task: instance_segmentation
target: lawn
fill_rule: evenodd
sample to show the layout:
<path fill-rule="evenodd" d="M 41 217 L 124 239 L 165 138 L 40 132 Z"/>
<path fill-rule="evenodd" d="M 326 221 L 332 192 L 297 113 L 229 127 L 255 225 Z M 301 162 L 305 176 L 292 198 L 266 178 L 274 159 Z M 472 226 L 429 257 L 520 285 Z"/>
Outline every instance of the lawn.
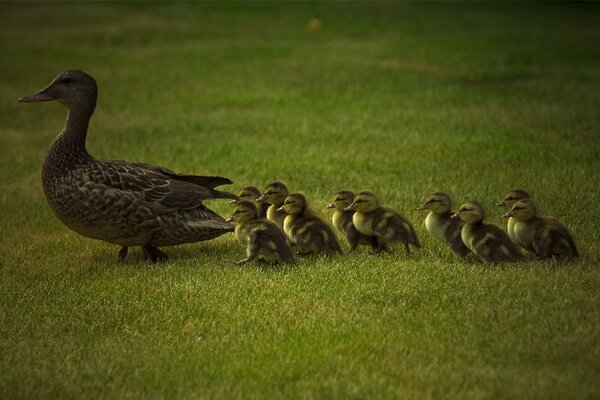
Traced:
<path fill-rule="evenodd" d="M 464 398 L 600 398 L 600 219 L 600 4 L 596 3 L 36 3 L 0 3 L 0 147 L 0 229 L 0 398 Z M 372 257 L 365 249 L 333 258 L 305 259 L 291 267 L 237 266 L 230 261 L 244 257 L 245 250 L 230 234 L 211 241 L 164 249 L 171 260 L 158 266 L 146 264 L 137 248 L 123 264 L 116 261 L 118 247 L 78 236 L 59 223 L 45 202 L 39 177 L 45 151 L 63 125 L 67 110 L 60 103 L 18 104 L 16 99 L 41 89 L 62 71 L 74 68 L 85 70 L 97 79 L 100 95 L 88 138 L 88 151 L 97 157 L 149 162 L 183 172 L 227 176 L 235 182 L 229 190 L 283 179 L 292 190 L 305 192 L 314 209 L 329 220 L 331 214 L 324 208 L 336 191 L 370 189 L 412 221 L 424 247 L 407 257 L 400 247 L 390 254 Z M 427 234 L 423 214 L 415 210 L 431 190 L 449 191 L 456 203 L 477 198 L 488 208 L 488 221 L 505 226 L 495 202 L 517 186 L 530 190 L 543 211 L 570 227 L 582 257 L 572 263 L 532 262 L 491 266 L 461 260 Z M 207 204 L 222 215 L 232 213 L 228 201 L 214 200 Z"/>

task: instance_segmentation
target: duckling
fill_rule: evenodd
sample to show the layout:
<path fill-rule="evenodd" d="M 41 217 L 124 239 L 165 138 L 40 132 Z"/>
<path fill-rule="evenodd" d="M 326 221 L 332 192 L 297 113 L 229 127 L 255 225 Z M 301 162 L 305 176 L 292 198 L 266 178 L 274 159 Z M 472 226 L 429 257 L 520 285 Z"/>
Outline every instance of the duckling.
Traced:
<path fill-rule="evenodd" d="M 98 159 L 89 154 L 86 148 L 86 141 L 89 123 L 96 106 L 98 90 L 96 80 L 88 74 L 79 70 L 69 70 L 59 75 L 46 87 L 34 94 L 18 99 L 21 104 L 57 100 L 69 109 L 64 128 L 55 138 L 46 155 L 42 169 L 42 186 L 48 203 L 55 214 L 63 224 L 81 235 L 121 246 L 119 257 L 124 260 L 130 246 L 141 246 L 147 260 L 152 262 L 165 261 L 168 257 L 159 247 L 209 240 L 234 230 L 225 220 L 203 204 L 204 200 L 219 198 L 235 199 L 236 195 L 214 189 L 219 186 L 233 183 L 229 179 L 216 176 L 200 176 L 177 173 L 166 168 L 143 163 L 120 160 L 106 160 Z"/>
<path fill-rule="evenodd" d="M 242 200 L 237 203 L 234 209 L 232 216 L 225 221 L 230 222 L 236 221 L 235 235 L 240 242 L 247 245 L 247 257 L 236 262 L 239 266 L 257 260 L 261 260 L 275 263 L 279 262 L 286 263 L 290 263 L 294 262 L 294 255 L 287 239 L 284 233 L 277 225 L 272 222 L 260 217 L 258 208 L 254 201 Z"/>
<path fill-rule="evenodd" d="M 426 200 L 417 210 L 430 210 L 425 221 L 426 228 L 429 233 L 436 238 L 446 243 L 457 256 L 463 257 L 470 252 L 463 242 L 461 236 L 461 232 L 464 222 L 457 218 L 450 218 L 454 214 L 451 210 L 451 200 L 449 194 L 442 192 L 436 192 L 429 194 Z"/>
<path fill-rule="evenodd" d="M 485 214 L 483 206 L 478 201 L 470 201 L 461 205 L 458 212 L 452 215 L 452 218 L 459 218 L 465 222 L 461 231 L 461 238 L 465 245 L 478 257 L 485 263 L 510 262 L 522 260 L 524 257 L 516 246 L 502 229 L 495 225 L 491 224 L 485 224 L 483 221 Z"/>
<path fill-rule="evenodd" d="M 247 186 L 242 188 L 238 195 L 238 199 L 231 200 L 231 204 L 237 204 L 239 201 L 244 200 L 256 201 L 261 195 L 260 191 L 257 187 L 253 186 Z M 260 202 L 262 203 L 257 203 L 258 207 L 258 214 L 259 218 L 265 218 L 267 214 L 267 210 L 270 205 L 265 202 Z"/>
<path fill-rule="evenodd" d="M 277 181 L 268 185 L 265 189 L 263 195 L 255 200 L 259 203 L 266 203 L 270 205 L 267 210 L 267 219 L 279 225 L 283 230 L 283 225 L 287 214 L 283 210 L 279 210 L 282 206 L 286 197 L 288 196 L 288 188 L 284 183 Z"/>
<path fill-rule="evenodd" d="M 390 208 L 381 206 L 378 198 L 372 191 L 364 191 L 355 195 L 353 203 L 344 210 L 349 211 L 356 211 L 353 217 L 353 222 L 356 229 L 364 235 L 377 237 L 377 251 L 385 251 L 390 243 L 397 242 L 403 242 L 406 253 L 410 254 L 409 243 L 420 249 L 421 245 L 411 223 L 394 210 Z"/>
<path fill-rule="evenodd" d="M 497 203 L 496 206 L 505 207 L 510 210 L 515 203 L 520 200 L 525 199 L 529 199 L 531 198 L 530 194 L 526 191 L 522 189 L 514 189 L 507 194 L 504 199 Z M 513 242 L 517 243 L 518 238 L 514 231 L 514 226 L 516 219 L 512 217 L 509 217 L 507 223 L 507 231 L 508 235 Z"/>
<path fill-rule="evenodd" d="M 333 231 L 326 222 L 312 212 L 308 206 L 305 196 L 299 193 L 293 193 L 286 197 L 283 205 L 279 209 L 287 214 L 284 224 L 284 230 L 294 245 L 297 246 L 301 255 L 315 255 L 321 253 L 325 253 L 332 254 L 341 253 L 341 248 Z"/>
<path fill-rule="evenodd" d="M 516 243 L 539 258 L 548 258 L 554 256 L 565 256 L 569 258 L 578 257 L 578 252 L 574 241 L 566 228 L 560 222 L 553 218 L 538 216 L 537 210 L 534 202 L 530 199 L 522 199 L 513 204 L 511 209 L 502 217 L 515 219 L 514 227 L 514 233 L 517 239 Z"/>
<path fill-rule="evenodd" d="M 377 237 L 364 235 L 357 230 L 352 221 L 355 211 L 345 211 L 346 208 L 352 204 L 354 197 L 354 193 L 350 191 L 344 190 L 337 193 L 334 198 L 333 202 L 326 206 L 325 208 L 334 209 L 332 220 L 333 225 L 345 236 L 351 248 L 352 253 L 360 245 L 370 245 L 373 249 L 377 248 Z"/>

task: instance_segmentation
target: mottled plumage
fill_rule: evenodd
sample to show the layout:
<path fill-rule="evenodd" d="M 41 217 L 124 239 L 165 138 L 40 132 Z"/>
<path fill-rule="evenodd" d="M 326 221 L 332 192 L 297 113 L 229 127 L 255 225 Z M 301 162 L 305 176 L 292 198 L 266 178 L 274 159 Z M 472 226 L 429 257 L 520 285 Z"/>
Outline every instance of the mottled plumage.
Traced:
<path fill-rule="evenodd" d="M 497 203 L 496 206 L 505 207 L 510 210 L 514 204 L 518 201 L 523 199 L 527 199 L 531 198 L 530 194 L 526 191 L 522 189 L 514 189 L 509 192 L 505 197 L 505 198 Z M 515 243 L 518 239 L 514 231 L 514 224 L 516 223 L 516 219 L 512 217 L 509 217 L 507 223 L 507 232 L 510 239 Z"/>
<path fill-rule="evenodd" d="M 283 231 L 274 223 L 258 216 L 258 209 L 255 201 L 243 200 L 236 205 L 232 216 L 226 221 L 235 221 L 237 224 L 235 230 L 236 237 L 242 244 L 246 244 L 247 248 L 247 258 L 237 261 L 239 265 L 258 260 L 275 263 L 290 263 L 294 262 L 294 255 L 286 237 Z"/>
<path fill-rule="evenodd" d="M 417 210 L 428 210 L 429 212 L 425 221 L 426 228 L 429 233 L 437 239 L 442 241 L 447 244 L 456 255 L 463 257 L 469 253 L 469 249 L 464 244 L 461 237 L 461 232 L 464 222 L 457 218 L 450 218 L 454 214 L 451 210 L 451 200 L 448 194 L 441 192 L 436 192 L 429 194 L 426 200 Z"/>
<path fill-rule="evenodd" d="M 242 200 L 247 200 L 256 202 L 259 197 L 261 197 L 261 192 L 257 187 L 253 186 L 246 186 L 240 190 L 238 195 L 238 199 L 232 200 L 232 204 L 236 204 Z M 271 204 L 264 202 L 257 203 L 258 213 L 259 218 L 266 218 L 267 214 L 267 211 Z"/>
<path fill-rule="evenodd" d="M 370 191 L 363 191 L 356 195 L 352 204 L 345 209 L 348 211 L 356 211 L 353 217 L 353 222 L 356 229 L 364 235 L 377 237 L 377 250 L 382 251 L 387 249 L 389 244 L 396 242 L 403 242 L 406 253 L 410 254 L 409 243 L 420 249 L 421 245 L 418 239 L 411 223 L 394 210 L 390 208 L 381 206 L 378 199 L 374 193 Z"/>
<path fill-rule="evenodd" d="M 48 203 L 57 216 L 65 225 L 84 236 L 123 246 L 119 254 L 123 259 L 126 255 L 128 246 L 141 246 L 150 261 L 166 260 L 166 255 L 156 247 L 207 240 L 234 230 L 223 219 L 202 204 L 203 200 L 215 198 L 237 198 L 232 194 L 213 189 L 218 186 L 232 183 L 227 178 L 178 174 L 168 169 L 147 164 L 113 160 L 99 160 L 89 155 L 85 147 L 88 125 L 96 104 L 97 90 L 95 80 L 84 72 L 73 70 L 59 75 L 51 84 L 34 95 L 21 98 L 22 103 L 56 100 L 66 105 L 69 111 L 64 129 L 55 139 L 47 153 L 42 170 L 42 184 Z"/>
<path fill-rule="evenodd" d="M 460 218 L 465 223 L 461 231 L 461 237 L 466 247 L 470 250 L 485 263 L 511 262 L 525 259 L 516 246 L 502 229 L 495 225 L 491 224 L 485 224 L 483 221 L 485 215 L 483 207 L 478 201 L 471 201 L 461 205 L 457 213 L 452 216 L 452 218 Z"/>
<path fill-rule="evenodd" d="M 284 224 L 284 230 L 292 243 L 296 248 L 299 254 L 304 255 L 316 255 L 322 253 L 334 254 L 342 252 L 341 248 L 333 231 L 325 221 L 311 211 L 304 196 L 299 193 L 291 193 L 285 200 L 283 206 L 279 209 L 287 213 Z"/>
<path fill-rule="evenodd" d="M 558 221 L 554 218 L 538 216 L 534 202 L 530 199 L 525 199 L 517 201 L 513 204 L 511 210 L 504 214 L 504 217 L 516 219 L 513 227 L 516 240 L 514 242 L 538 258 L 547 258 L 555 256 L 578 257 L 578 253 L 575 243 L 567 229 Z"/>
<path fill-rule="evenodd" d="M 337 193 L 334 198 L 334 201 L 326 207 L 329 208 L 334 209 L 332 220 L 333 225 L 345 236 L 350 246 L 351 251 L 355 251 L 359 245 L 366 245 L 371 246 L 374 250 L 377 246 L 377 236 L 368 236 L 359 232 L 354 225 L 353 220 L 354 211 L 346 211 L 345 209 L 352 204 L 354 197 L 354 192 L 344 190 Z"/>
<path fill-rule="evenodd" d="M 277 224 L 283 229 L 284 220 L 287 214 L 283 210 L 279 210 L 288 194 L 288 188 L 284 183 L 277 181 L 268 185 L 265 189 L 262 196 L 255 200 L 259 203 L 266 203 L 270 205 L 267 211 L 267 219 Z"/>

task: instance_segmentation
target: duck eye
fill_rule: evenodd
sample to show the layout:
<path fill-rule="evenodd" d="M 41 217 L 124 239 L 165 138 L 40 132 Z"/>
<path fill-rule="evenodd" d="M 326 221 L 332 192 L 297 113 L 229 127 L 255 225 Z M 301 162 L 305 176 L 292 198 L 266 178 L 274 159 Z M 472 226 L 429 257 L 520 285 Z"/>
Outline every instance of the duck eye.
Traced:
<path fill-rule="evenodd" d="M 62 81 L 63 83 L 67 84 L 71 82 L 71 78 L 68 76 L 64 77 L 63 76 Z"/>

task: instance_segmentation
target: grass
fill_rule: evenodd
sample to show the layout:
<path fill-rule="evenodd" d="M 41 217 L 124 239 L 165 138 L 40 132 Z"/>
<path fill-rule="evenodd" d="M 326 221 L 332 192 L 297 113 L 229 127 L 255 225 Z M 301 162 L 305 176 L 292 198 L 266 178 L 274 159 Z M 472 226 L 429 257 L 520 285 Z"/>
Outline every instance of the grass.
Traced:
<path fill-rule="evenodd" d="M 597 3 L 500 4 L 458 3 L 1 3 L 0 8 L 0 99 L 0 185 L 0 398 L 8 398 L 542 398 L 598 398 L 600 394 L 600 259 L 599 200 L 600 53 Z M 15 99 L 45 86 L 56 74 L 72 67 L 86 70 L 99 81 L 99 104 L 90 129 L 88 148 L 97 157 L 151 162 L 184 172 L 232 177 L 234 193 L 247 183 L 262 186 L 277 178 L 306 193 L 317 211 L 340 189 L 371 189 L 412 221 L 425 247 L 408 258 L 402 252 L 375 258 L 364 251 L 331 259 L 304 260 L 294 267 L 234 266 L 229 260 L 242 258 L 244 250 L 230 235 L 202 243 L 166 249 L 171 261 L 158 267 L 145 264 L 137 249 L 123 265 L 115 262 L 117 247 L 79 237 L 60 224 L 45 203 L 39 177 L 45 150 L 65 119 L 65 108 L 58 104 L 18 105 Z M 515 186 L 530 189 L 544 210 L 570 226 L 583 257 L 569 265 L 541 262 L 489 267 L 459 260 L 426 233 L 416 206 L 433 190 L 449 190 L 456 202 L 476 198 L 489 207 L 489 221 L 504 224 L 493 203 Z M 210 206 L 225 216 L 231 211 L 226 201 L 211 201 Z M 317 31 L 306 30 L 310 19 L 319 17 L 324 25 Z"/>

